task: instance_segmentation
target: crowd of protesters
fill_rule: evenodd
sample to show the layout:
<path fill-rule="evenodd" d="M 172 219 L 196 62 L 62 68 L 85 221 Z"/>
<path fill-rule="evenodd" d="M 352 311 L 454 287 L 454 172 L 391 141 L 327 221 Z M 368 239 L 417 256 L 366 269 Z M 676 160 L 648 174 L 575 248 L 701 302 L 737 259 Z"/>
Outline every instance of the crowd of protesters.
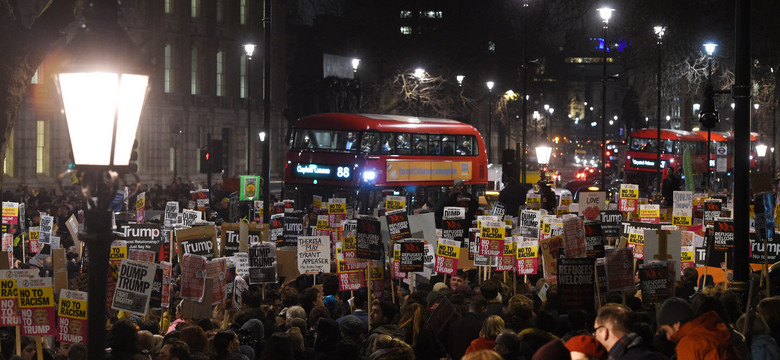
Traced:
<path fill-rule="evenodd" d="M 655 306 L 643 304 L 640 292 L 609 293 L 598 309 L 560 309 L 554 283 L 543 297 L 539 293 L 547 282 L 540 274 L 514 280 L 499 274 L 480 281 L 475 269 L 462 270 L 450 277 L 435 276 L 427 283 L 417 283 L 414 288 L 385 280 L 385 290 L 379 298 L 363 289 L 352 292 L 340 292 L 335 270 L 315 276 L 303 275 L 263 287 L 254 285 L 242 294 L 242 309 L 227 309 L 222 304 L 215 306 L 212 317 L 192 318 L 182 311 L 182 301 L 176 296 L 181 279 L 173 283 L 173 298 L 167 309 L 144 318 L 113 312 L 109 312 L 107 355 L 110 359 L 157 360 L 356 359 L 595 359 L 780 359 L 780 297 L 767 297 L 762 291 L 748 313 L 746 305 L 721 283 L 699 288 L 696 274 L 686 273 L 676 292 L 677 296 Z M 28 226 L 36 226 L 41 212 L 54 215 L 62 245 L 68 250 L 69 278 L 78 274 L 80 261 L 64 225 L 67 218 L 85 208 L 85 201 L 75 188 L 36 191 L 20 186 L 16 191 L 4 193 L 4 200 L 25 202 Z M 178 179 L 168 186 L 138 186 L 131 190 L 134 194 L 145 190 L 149 209 L 163 210 L 167 201 L 189 201 L 189 191 L 198 187 Z M 0 351 L 4 359 L 35 360 L 38 351 L 33 340 L 23 336 L 21 357 L 14 353 L 14 333 L 3 328 L 0 332 Z M 45 359 L 86 359 L 85 346 L 62 343 L 43 350 Z M 42 276 L 51 276 L 51 262 L 35 263 L 34 252 L 24 256 L 14 250 L 20 268 L 40 266 Z M 451 316 L 439 318 L 436 326 L 430 321 L 440 305 L 450 308 Z M 225 211 L 222 201 L 214 201 L 214 213 Z M 224 198 L 218 183 L 213 190 L 215 199 Z"/>

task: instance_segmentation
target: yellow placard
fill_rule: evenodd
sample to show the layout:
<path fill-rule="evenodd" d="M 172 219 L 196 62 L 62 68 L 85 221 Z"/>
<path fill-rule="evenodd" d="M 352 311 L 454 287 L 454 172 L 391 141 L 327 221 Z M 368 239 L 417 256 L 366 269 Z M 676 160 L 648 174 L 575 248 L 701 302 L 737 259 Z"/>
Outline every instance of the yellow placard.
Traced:
<path fill-rule="evenodd" d="M 639 217 L 642 218 L 660 218 L 660 209 L 652 207 L 648 207 L 650 208 L 640 206 L 639 211 Z"/>
<path fill-rule="evenodd" d="M 645 235 L 641 234 L 630 233 L 629 235 L 628 242 L 630 244 L 639 245 L 643 245 L 644 243 L 644 236 Z"/>
<path fill-rule="evenodd" d="M 681 256 L 680 261 L 683 262 L 693 262 L 693 251 L 681 251 Z"/>
<path fill-rule="evenodd" d="M 480 236 L 482 239 L 497 240 L 503 240 L 505 237 L 505 230 L 504 226 L 481 226 L 480 229 Z"/>
<path fill-rule="evenodd" d="M 521 247 L 517 248 L 516 258 L 519 259 L 533 259 L 538 257 L 538 246 L 525 246 Z"/>
<path fill-rule="evenodd" d="M 405 209 L 406 206 L 405 197 L 401 196 L 387 196 L 385 202 L 385 208 L 387 212 L 392 211 Z"/>
<path fill-rule="evenodd" d="M 346 203 L 341 203 L 329 202 L 328 205 L 328 213 L 331 214 L 338 215 L 342 214 L 346 214 Z"/>
<path fill-rule="evenodd" d="M 638 186 L 635 185 L 630 187 L 629 187 L 625 185 L 621 185 L 619 196 L 620 198 L 629 199 L 639 199 Z"/>
<path fill-rule="evenodd" d="M 510 255 L 514 256 L 515 254 L 515 243 L 512 241 L 506 241 L 504 245 L 504 256 L 508 256 Z"/>
<path fill-rule="evenodd" d="M 65 317 L 87 320 L 87 301 L 84 301 L 72 299 L 64 299 L 60 298 L 59 305 L 58 316 Z"/>
<path fill-rule="evenodd" d="M 437 251 L 436 255 L 439 256 L 459 259 L 460 247 L 452 246 L 445 244 L 441 243 L 437 243 Z"/>
<path fill-rule="evenodd" d="M 145 196 L 141 197 L 139 197 L 136 201 L 136 209 L 141 209 L 145 207 Z"/>
<path fill-rule="evenodd" d="M 384 279 L 384 267 L 382 266 L 371 266 L 369 272 L 370 280 L 380 280 Z"/>
<path fill-rule="evenodd" d="M 673 225 L 682 226 L 692 226 L 692 217 L 690 216 L 673 216 L 672 219 L 672 223 Z"/>
<path fill-rule="evenodd" d="M 128 251 L 127 246 L 112 246 L 109 258 L 109 261 L 121 261 L 121 259 L 126 259 L 128 255 Z"/>

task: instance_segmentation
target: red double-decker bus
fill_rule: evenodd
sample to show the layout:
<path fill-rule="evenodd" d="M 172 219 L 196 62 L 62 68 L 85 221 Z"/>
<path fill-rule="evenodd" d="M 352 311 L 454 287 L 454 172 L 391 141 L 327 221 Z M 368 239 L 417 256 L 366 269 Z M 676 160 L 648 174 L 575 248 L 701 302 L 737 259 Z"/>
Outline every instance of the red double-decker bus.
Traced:
<path fill-rule="evenodd" d="M 694 181 L 695 187 L 700 189 L 701 175 L 707 170 L 706 159 L 706 138 L 696 133 L 679 130 L 661 129 L 661 161 L 662 177 L 666 177 L 667 164 L 672 165 L 678 171 L 682 171 L 684 153 L 687 148 L 690 154 L 695 179 L 684 179 L 688 181 Z M 633 184 L 639 184 L 641 189 L 645 189 L 656 180 L 654 175 L 658 169 L 657 158 L 658 141 L 656 129 L 640 129 L 632 132 L 628 143 L 624 165 L 626 181 Z"/>
<path fill-rule="evenodd" d="M 304 117 L 296 123 L 286 158 L 284 186 L 285 196 L 305 205 L 310 204 L 314 195 L 322 196 L 323 200 L 332 197 L 343 197 L 357 204 L 361 213 L 369 211 L 378 205 L 388 193 L 407 196 L 407 205 L 418 207 L 425 201 L 435 204 L 456 179 L 462 179 L 474 195 L 482 195 L 487 184 L 487 155 L 483 139 L 474 126 L 453 120 L 392 115 L 326 113 Z"/>

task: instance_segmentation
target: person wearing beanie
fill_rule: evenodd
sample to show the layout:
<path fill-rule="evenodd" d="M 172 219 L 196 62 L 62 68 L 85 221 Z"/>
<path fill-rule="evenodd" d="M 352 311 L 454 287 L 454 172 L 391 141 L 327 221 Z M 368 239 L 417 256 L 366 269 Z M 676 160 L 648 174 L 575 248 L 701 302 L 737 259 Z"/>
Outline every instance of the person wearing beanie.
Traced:
<path fill-rule="evenodd" d="M 587 335 L 579 335 L 573 337 L 566 342 L 565 347 L 570 351 L 572 360 L 606 360 L 608 354 L 606 350 L 594 337 Z"/>
<path fill-rule="evenodd" d="M 441 282 L 437 282 L 433 287 L 433 291 L 439 291 L 443 289 L 447 288 L 447 286 L 445 283 Z"/>
<path fill-rule="evenodd" d="M 465 284 L 460 284 L 462 285 L 457 286 L 453 291 L 454 294 L 458 294 L 463 295 L 466 299 L 470 298 L 473 294 L 473 290 L 472 289 L 469 285 Z"/>
<path fill-rule="evenodd" d="M 434 290 L 429 293 L 427 297 L 427 302 L 428 310 L 432 312 L 433 311 L 435 310 L 439 303 L 444 297 L 444 295 L 438 291 Z"/>
<path fill-rule="evenodd" d="M 609 304 L 604 306 L 600 309 L 594 322 L 593 336 L 607 351 L 610 360 L 632 359 L 647 360 L 658 360 L 666 358 L 662 355 L 651 351 L 645 347 L 642 337 L 633 331 L 634 325 L 634 315 L 629 307 L 619 304 Z"/>
<path fill-rule="evenodd" d="M 713 310 L 696 317 L 692 307 L 685 300 L 678 298 L 670 298 L 663 303 L 657 314 L 657 324 L 660 330 L 664 331 L 668 340 L 676 343 L 675 352 L 679 359 L 739 359 L 740 357 L 734 345 L 730 330 Z"/>
<path fill-rule="evenodd" d="M 567 360 L 572 358 L 569 351 L 559 339 L 555 339 L 550 341 L 538 350 L 534 354 L 531 358 L 533 360 Z"/>

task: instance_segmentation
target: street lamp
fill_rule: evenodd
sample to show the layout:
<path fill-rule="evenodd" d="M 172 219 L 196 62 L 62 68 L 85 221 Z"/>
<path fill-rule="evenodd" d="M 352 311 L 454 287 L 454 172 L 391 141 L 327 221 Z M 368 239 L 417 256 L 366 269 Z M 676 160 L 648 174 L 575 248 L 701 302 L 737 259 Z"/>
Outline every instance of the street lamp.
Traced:
<path fill-rule="evenodd" d="M 601 160 L 600 166 L 601 170 L 601 184 L 602 188 L 606 188 L 606 171 L 605 167 L 606 161 L 605 157 L 606 147 L 606 115 L 607 93 L 607 89 L 606 85 L 607 81 L 607 38 L 608 24 L 614 9 L 606 7 L 598 8 L 597 10 L 603 22 L 603 46 L 602 69 L 602 108 L 601 121 L 602 125 L 600 158 Z"/>
<path fill-rule="evenodd" d="M 360 63 L 361 59 L 355 58 L 353 58 L 351 62 L 354 74 L 355 73 L 356 73 Z"/>
<path fill-rule="evenodd" d="M 759 158 L 759 170 L 763 170 L 763 159 L 765 158 L 768 147 L 767 145 L 761 143 L 761 144 L 756 145 L 756 151 L 757 155 Z"/>
<path fill-rule="evenodd" d="M 488 132 L 488 161 L 490 164 L 492 149 L 492 94 L 492 90 L 495 84 L 493 81 L 486 81 L 486 85 L 489 91 L 489 95 L 488 97 L 489 101 L 488 112 L 489 117 L 488 122 L 489 129 Z"/>
<path fill-rule="evenodd" d="M 712 56 L 717 46 L 715 43 L 704 43 L 704 47 L 708 57 L 707 69 L 708 73 L 708 82 L 705 88 L 705 98 L 701 106 L 699 121 L 707 130 L 707 170 L 705 174 L 705 190 L 709 190 L 710 186 L 712 168 L 708 165 L 711 157 L 711 129 L 714 128 L 719 121 L 717 109 L 715 109 L 713 96 L 715 94 L 712 82 Z"/>
<path fill-rule="evenodd" d="M 422 105 L 421 97 L 422 81 L 424 78 L 426 73 L 423 68 L 416 68 L 413 73 L 413 75 L 417 80 L 417 88 L 415 92 L 417 93 L 417 103 L 416 116 L 418 117 L 420 116 L 420 112 Z"/>
<path fill-rule="evenodd" d="M 552 151 L 552 147 L 547 143 L 546 139 L 537 145 L 535 149 L 537 158 L 537 162 L 539 166 L 540 172 L 541 180 L 545 180 L 545 168 L 549 163 Z"/>
<path fill-rule="evenodd" d="M 657 121 L 657 141 L 656 146 L 657 150 L 656 173 L 656 188 L 658 194 L 662 194 L 661 190 L 662 186 L 661 151 L 661 104 L 662 106 L 661 89 L 662 63 L 662 40 L 666 30 L 665 26 L 654 26 L 654 32 L 657 37 L 657 62 L 656 85 L 657 105 L 656 109 Z"/>
<path fill-rule="evenodd" d="M 247 44 L 243 45 L 246 56 L 246 85 L 247 91 L 246 95 L 247 101 L 247 140 L 246 159 L 247 157 L 246 172 L 247 175 L 251 174 L 251 142 L 252 144 L 251 135 L 252 131 L 251 126 L 251 64 L 252 56 L 257 45 L 248 42 Z"/>
<path fill-rule="evenodd" d="M 465 76 L 463 75 L 458 75 L 457 74 L 456 79 L 458 83 L 459 87 L 462 87 L 462 83 L 465 78 Z"/>
<path fill-rule="evenodd" d="M 148 89 L 150 64 L 116 21 L 117 1 L 97 2 L 91 16 L 65 49 L 61 70 L 55 77 L 61 97 L 68 128 L 75 165 L 88 173 L 87 179 L 96 179 L 94 195 L 98 198 L 97 204 L 90 203 L 91 207 L 86 214 L 84 239 L 88 250 L 90 263 L 88 269 L 89 283 L 87 317 L 88 359 L 99 360 L 105 357 L 105 322 L 106 286 L 105 277 L 109 270 L 109 252 L 112 235 L 111 226 L 111 212 L 107 210 L 118 186 L 116 170 L 127 169 L 130 165 L 139 120 Z M 108 189 L 102 180 L 107 170 L 113 180 Z"/>

